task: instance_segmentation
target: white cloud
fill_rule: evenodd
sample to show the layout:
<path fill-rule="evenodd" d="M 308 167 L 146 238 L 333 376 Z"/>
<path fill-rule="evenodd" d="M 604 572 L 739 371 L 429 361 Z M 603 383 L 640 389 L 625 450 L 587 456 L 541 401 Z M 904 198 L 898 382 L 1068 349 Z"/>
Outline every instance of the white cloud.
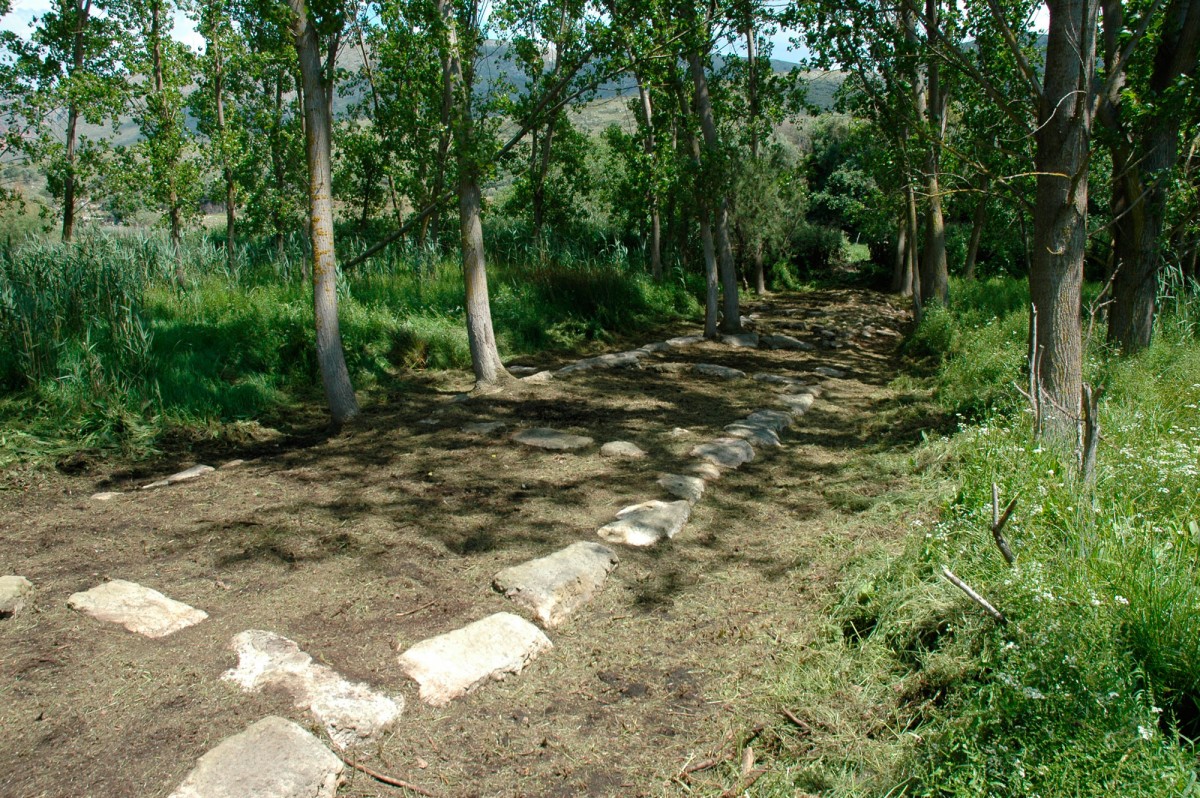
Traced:
<path fill-rule="evenodd" d="M 10 13 L 0 19 L 0 30 L 13 31 L 26 38 L 31 34 L 33 20 L 51 9 L 51 3 L 46 0 L 13 0 Z M 175 11 L 173 36 L 194 50 L 203 49 L 203 39 L 197 31 L 193 20 L 181 11 Z"/>

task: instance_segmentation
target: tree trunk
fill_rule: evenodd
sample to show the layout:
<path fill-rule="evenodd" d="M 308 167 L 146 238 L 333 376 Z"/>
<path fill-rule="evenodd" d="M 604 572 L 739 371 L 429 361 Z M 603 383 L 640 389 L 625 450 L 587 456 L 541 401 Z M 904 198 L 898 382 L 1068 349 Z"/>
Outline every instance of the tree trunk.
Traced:
<path fill-rule="evenodd" d="M 312 249 L 312 274 L 318 360 L 326 395 L 334 422 L 340 425 L 352 419 L 360 412 L 346 366 L 339 325 L 336 289 L 336 256 L 334 242 L 331 171 L 331 119 L 316 33 L 308 17 L 305 0 L 288 0 L 292 15 L 291 30 L 303 81 L 303 105 L 309 178 L 310 230 Z"/>
<path fill-rule="evenodd" d="M 1092 89 L 1096 43 L 1098 0 L 1051 0 L 1044 83 L 1038 120 L 1035 166 L 1037 175 L 1030 293 L 1036 320 L 1036 336 L 1031 328 L 1032 362 L 1040 362 L 1041 386 L 1034 386 L 1045 396 L 1044 429 L 1050 438 L 1064 444 L 1076 441 L 1082 397 L 1082 348 L 1080 320 L 1081 291 L 1087 234 L 1086 227 L 1089 143 L 1092 121 Z"/>
<path fill-rule="evenodd" d="M 474 142 L 474 126 L 472 112 L 472 87 L 464 72 L 454 10 L 451 0 L 438 0 L 438 9 L 445 26 L 452 92 L 456 100 L 451 122 L 457 154 L 461 240 L 468 339 L 477 390 L 511 378 L 498 353 L 490 311 L 481 217 L 482 201 Z"/>
<path fill-rule="evenodd" d="M 709 199 L 702 190 L 702 156 L 700 142 L 690 121 L 692 116 L 687 102 L 686 95 L 681 76 L 676 73 L 675 87 L 679 104 L 680 118 L 685 124 L 685 133 L 691 158 L 696 171 L 695 195 L 705 268 L 706 292 L 704 336 L 710 339 L 716 338 L 718 333 L 718 315 L 719 283 L 717 259 L 712 231 Z"/>
<path fill-rule="evenodd" d="M 925 241 L 921 263 L 921 293 L 925 305 L 934 300 L 944 305 L 948 299 L 948 270 L 942 197 L 940 187 L 940 149 L 945 130 L 947 95 L 942 84 L 939 58 L 934 54 L 927 64 L 927 120 L 930 133 L 933 139 L 926 152 L 926 169 L 928 180 L 928 196 L 926 210 Z M 939 24 L 939 0 L 926 0 L 927 24 L 936 28 Z"/>
<path fill-rule="evenodd" d="M 981 193 L 975 208 L 971 233 L 964 268 L 964 278 L 968 280 L 976 279 L 975 270 L 982 233 L 986 219 L 986 208 L 989 197 L 988 193 L 989 187 L 989 182 L 985 179 L 981 187 Z"/>
<path fill-rule="evenodd" d="M 759 114 L 759 103 L 757 79 L 757 40 L 752 16 L 746 21 L 744 33 L 747 45 L 749 97 L 750 153 L 752 161 L 757 161 L 759 156 L 758 120 Z M 762 296 L 767 293 L 765 278 L 764 257 L 764 246 L 761 227 L 762 219 L 752 220 L 757 229 L 752 231 L 751 240 L 751 256 L 755 295 Z"/>
<path fill-rule="evenodd" d="M 892 283 L 892 291 L 903 297 L 912 296 L 912 275 L 908 250 L 908 232 L 907 203 L 906 210 L 901 216 L 897 225 L 897 242 Z"/>
<path fill-rule="evenodd" d="M 167 115 L 162 47 L 162 5 L 159 1 L 151 4 L 151 25 L 150 36 L 152 67 L 152 81 L 153 89 L 158 101 L 159 123 L 162 129 L 175 120 L 167 120 Z M 180 205 L 175 180 L 174 164 L 158 164 L 169 171 L 165 176 L 167 184 L 167 209 L 170 231 L 170 238 L 176 261 L 176 281 L 182 286 L 186 281 L 182 259 Z"/>
<path fill-rule="evenodd" d="M 718 257 L 723 298 L 721 332 L 736 333 L 741 331 L 737 275 L 729 232 L 728 216 L 729 217 L 728 202 L 722 187 L 721 194 L 716 200 L 714 234 Z M 695 107 L 705 142 L 705 148 L 713 164 L 717 163 L 721 157 L 718 133 L 700 53 L 693 52 L 688 55 L 689 67 L 695 90 Z"/>
<path fill-rule="evenodd" d="M 65 135 L 65 161 L 62 242 L 70 242 L 73 238 L 75 221 L 76 183 L 75 164 L 76 160 L 77 130 L 79 114 L 77 103 L 73 94 L 68 106 L 67 125 Z M 90 14 L 91 0 L 84 0 L 83 4 L 75 6 L 76 22 L 72 46 L 72 62 L 71 79 L 83 72 L 84 60 L 84 37 Z"/>
<path fill-rule="evenodd" d="M 225 183 L 226 205 L 226 252 L 228 265 L 233 268 L 236 252 L 236 184 L 229 155 L 224 108 L 224 66 L 219 48 L 215 40 L 208 45 L 218 48 L 214 54 L 214 87 L 217 128 L 220 145 L 223 178 Z"/>
<path fill-rule="evenodd" d="M 918 213 L 915 189 L 911 179 L 906 188 L 906 205 L 908 225 L 908 263 L 906 268 L 909 278 L 909 284 L 915 321 L 920 322 L 923 314 L 923 302 L 919 269 L 920 255 L 918 248 L 919 233 Z"/>
<path fill-rule="evenodd" d="M 657 282 L 661 281 L 663 276 L 661 253 L 661 224 L 658 192 L 656 187 L 657 173 L 657 149 L 654 133 L 651 95 L 641 72 L 634 70 L 638 87 L 644 128 L 643 149 L 652 167 L 651 183 L 647 192 L 647 199 L 650 210 L 651 231 L 650 254 L 652 278 Z M 633 60 L 632 52 L 629 59 Z"/>

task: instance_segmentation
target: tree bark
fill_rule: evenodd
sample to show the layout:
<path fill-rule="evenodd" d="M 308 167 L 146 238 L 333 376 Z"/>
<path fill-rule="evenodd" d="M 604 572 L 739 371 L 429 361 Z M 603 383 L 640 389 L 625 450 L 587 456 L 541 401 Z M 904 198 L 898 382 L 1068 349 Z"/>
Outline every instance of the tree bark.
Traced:
<path fill-rule="evenodd" d="M 1034 362 L 1040 357 L 1041 386 L 1034 386 L 1045 395 L 1045 432 L 1051 439 L 1063 443 L 1075 442 L 1082 398 L 1082 346 L 1080 320 L 1081 291 L 1087 234 L 1086 228 L 1089 144 L 1092 121 L 1092 95 L 1096 42 L 1098 0 L 1051 0 L 1044 83 L 1038 118 L 1035 165 L 1037 177 L 1030 286 L 1031 298 L 1037 321 L 1036 335 L 1030 334 Z"/>
<path fill-rule="evenodd" d="M 700 142 L 690 121 L 692 117 L 681 78 L 677 73 L 675 85 L 679 106 L 680 118 L 684 125 L 689 150 L 696 172 L 697 183 L 695 187 L 696 204 L 705 268 L 706 294 L 704 336 L 709 339 L 716 339 L 718 332 L 718 316 L 719 282 L 717 259 L 711 223 L 711 214 L 707 198 L 703 194 L 701 187 L 702 152 Z"/>
<path fill-rule="evenodd" d="M 451 122 L 456 147 L 459 187 L 460 226 L 468 340 L 477 390 L 511 379 L 502 362 L 496 344 L 490 309 L 481 218 L 482 206 L 479 172 L 474 144 L 474 125 L 472 113 L 471 81 L 465 77 L 454 9 L 451 0 L 438 0 L 438 9 L 445 26 L 446 42 L 453 95 L 456 100 Z"/>
<path fill-rule="evenodd" d="M 652 168 L 651 183 L 647 191 L 647 199 L 650 210 L 651 232 L 650 250 L 651 272 L 653 279 L 657 282 L 661 281 L 663 276 L 661 254 L 661 223 L 658 193 L 655 182 L 657 178 L 657 148 L 654 134 L 652 101 L 649 89 L 641 72 L 635 70 L 635 77 L 637 82 L 644 126 L 643 149 Z M 634 60 L 630 52 L 630 61 Z"/>
<path fill-rule="evenodd" d="M 942 197 L 940 187 L 940 149 L 945 130 L 947 95 L 941 80 L 940 60 L 933 54 L 927 65 L 927 121 L 932 140 L 926 151 L 926 168 L 928 183 L 928 195 L 926 209 L 925 242 L 921 263 L 921 294 L 926 305 L 932 300 L 945 305 L 948 299 L 948 270 Z M 926 0 L 926 12 L 927 24 L 936 28 L 939 24 L 939 0 Z"/>
<path fill-rule="evenodd" d="M 759 103 L 757 79 L 757 41 L 752 15 L 746 21 L 745 34 L 747 45 L 749 93 L 750 150 L 751 160 L 757 162 L 759 155 L 758 119 L 759 113 Z M 764 257 L 764 246 L 760 220 L 754 220 L 759 228 L 752 233 L 751 256 L 755 295 L 762 296 L 767 293 L 765 278 Z"/>
<path fill-rule="evenodd" d="M 79 112 L 74 93 L 70 93 L 72 98 L 69 102 L 65 140 L 65 161 L 62 242 L 72 242 L 75 223 L 76 185 L 75 165 L 76 161 L 77 131 Z M 73 78 L 82 72 L 84 63 L 84 37 L 90 13 L 91 0 L 86 0 L 81 4 L 75 5 L 76 24 L 72 46 L 72 69 L 69 77 Z"/>
<path fill-rule="evenodd" d="M 358 416 L 359 408 L 346 366 L 338 318 L 336 287 L 336 257 L 334 241 L 331 172 L 331 116 L 316 32 L 309 20 L 305 0 L 287 0 L 292 13 L 291 28 L 303 83 L 303 105 L 309 178 L 310 220 L 313 289 L 318 361 L 326 395 L 334 422 L 340 425 Z"/>
<path fill-rule="evenodd" d="M 912 276 L 908 248 L 908 232 L 907 203 L 906 210 L 901 216 L 897 228 L 897 241 L 892 283 L 892 291 L 903 297 L 912 296 Z"/>
<path fill-rule="evenodd" d="M 167 119 L 167 115 L 162 47 L 162 16 L 163 10 L 161 2 L 154 2 L 151 6 L 151 24 L 150 35 L 153 89 L 158 100 L 159 125 L 164 129 L 170 124 L 174 125 L 174 120 Z M 181 236 L 181 211 L 176 184 L 175 163 L 158 166 L 166 168 L 168 172 L 165 176 L 167 184 L 167 208 L 170 231 L 170 238 L 176 261 L 176 280 L 182 286 L 187 279 L 183 270 Z"/>
<path fill-rule="evenodd" d="M 215 37 L 208 45 L 214 48 L 214 93 L 217 128 L 220 145 L 223 178 L 225 183 L 226 202 L 226 252 L 228 265 L 232 268 L 236 253 L 236 184 L 229 156 L 224 107 L 224 65 L 219 46 Z"/>
<path fill-rule="evenodd" d="M 976 265 L 982 233 L 986 219 L 986 208 L 989 197 L 988 193 L 989 185 L 985 179 L 981 187 L 981 193 L 976 205 L 973 217 L 972 230 L 968 246 L 964 268 L 964 278 L 968 280 L 976 280 Z"/>
<path fill-rule="evenodd" d="M 729 232 L 728 216 L 728 199 L 722 190 L 716 202 L 713 230 L 719 263 L 722 298 L 723 317 L 720 327 L 723 333 L 736 333 L 741 331 L 737 275 Z M 689 68 L 695 91 L 694 101 L 705 143 L 705 149 L 715 165 L 721 156 L 720 144 L 706 77 L 700 53 L 693 52 L 688 55 Z"/>

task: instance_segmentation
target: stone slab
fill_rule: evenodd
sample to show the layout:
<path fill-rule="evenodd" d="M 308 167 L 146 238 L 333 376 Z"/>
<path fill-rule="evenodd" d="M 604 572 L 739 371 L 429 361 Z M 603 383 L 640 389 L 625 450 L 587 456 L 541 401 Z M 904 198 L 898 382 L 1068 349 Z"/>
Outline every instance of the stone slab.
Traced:
<path fill-rule="evenodd" d="M 730 469 L 735 469 L 754 459 L 754 450 L 747 441 L 737 438 L 724 437 L 693 447 L 690 453 L 692 457 L 700 457 L 721 468 Z"/>
<path fill-rule="evenodd" d="M 790 385 L 802 382 L 799 378 L 781 375 L 759 372 L 753 375 L 754 380 L 771 384 Z"/>
<path fill-rule="evenodd" d="M 705 460 L 693 466 L 691 469 L 698 477 L 707 482 L 717 480 L 721 478 L 722 472 L 720 468 L 709 461 Z"/>
<path fill-rule="evenodd" d="M 764 335 L 761 340 L 763 347 L 774 350 L 814 351 L 816 348 L 813 344 L 798 339 L 792 336 L 782 334 Z"/>
<path fill-rule="evenodd" d="M 105 491 L 92 494 L 90 498 L 97 501 L 110 501 L 122 494 L 118 491 Z"/>
<path fill-rule="evenodd" d="M 213 467 L 200 464 L 191 467 L 187 469 L 173 474 L 165 478 L 147 484 L 141 487 L 143 490 L 163 487 L 195 479 L 206 474 L 215 471 Z"/>
<path fill-rule="evenodd" d="M 647 369 L 657 373 L 670 374 L 676 375 L 685 373 L 691 370 L 692 366 L 688 363 L 674 362 L 662 362 L 649 365 Z"/>
<path fill-rule="evenodd" d="M 639 347 L 639 350 L 648 354 L 657 353 L 667 351 L 670 347 L 668 343 L 664 341 L 652 342 Z"/>
<path fill-rule="evenodd" d="M 310 733 L 292 721 L 269 715 L 239 733 L 227 738 L 200 758 L 193 770 L 168 798 L 334 798 L 344 766 L 342 761 Z"/>
<path fill-rule="evenodd" d="M 802 382 L 798 382 L 785 386 L 780 393 L 791 394 L 811 394 L 815 396 L 820 396 L 821 390 L 819 386 Z"/>
<path fill-rule="evenodd" d="M 609 353 L 594 357 L 583 359 L 559 369 L 556 373 L 560 375 L 568 375 L 574 373 L 595 370 L 601 370 L 617 368 L 637 368 L 640 364 L 640 359 L 647 353 L 639 350 L 617 353 Z"/>
<path fill-rule="evenodd" d="M 405 673 L 419 684 L 419 697 L 432 706 L 442 706 L 489 683 L 520 672 L 539 655 L 553 647 L 543 632 L 530 622 L 511 613 L 501 612 L 475 622 L 457 630 L 419 642 L 399 655 L 399 662 Z"/>
<path fill-rule="evenodd" d="M 247 692 L 259 692 L 267 688 L 278 688 L 288 693 L 297 708 L 309 711 L 326 729 L 331 739 L 342 748 L 373 738 L 391 726 L 402 714 L 404 706 L 403 697 L 391 697 L 377 693 L 365 684 L 348 681 L 331 668 L 317 663 L 293 641 L 270 631 L 248 630 L 235 635 L 230 645 L 239 657 L 239 665 L 223 674 L 222 679 L 236 684 Z"/>
<path fill-rule="evenodd" d="M 734 368 L 713 364 L 708 364 L 703 363 L 693 365 L 693 371 L 700 374 L 727 380 L 741 379 L 746 377 L 745 372 Z"/>
<path fill-rule="evenodd" d="M 598 535 L 606 541 L 640 547 L 651 546 L 665 539 L 673 538 L 685 525 L 690 517 L 691 503 L 686 501 L 667 502 L 652 500 L 624 508 L 616 514 L 618 519 L 598 529 Z"/>
<path fill-rule="evenodd" d="M 68 598 L 68 605 L 99 620 L 120 624 L 130 631 L 152 638 L 163 637 L 203 621 L 208 617 L 206 613 L 181 602 L 169 598 L 157 591 L 126 580 L 112 580 L 86 591 L 73 594 Z"/>
<path fill-rule="evenodd" d="M 647 452 L 632 442 L 624 441 L 611 441 L 601 446 L 600 453 L 602 456 L 614 458 L 637 459 L 643 459 L 647 456 Z"/>
<path fill-rule="evenodd" d="M 560 625 L 596 595 L 618 562 L 617 554 L 611 549 L 598 543 L 580 541 L 550 555 L 502 570 L 493 578 L 493 586 L 518 605 L 530 611 L 544 628 L 552 628 Z"/>
<path fill-rule="evenodd" d="M 822 376 L 836 379 L 840 379 L 846 376 L 845 372 L 837 368 L 825 366 L 819 366 L 814 368 L 814 372 Z"/>
<path fill-rule="evenodd" d="M 537 366 L 514 365 L 504 367 L 509 373 L 515 376 L 526 376 L 537 373 L 542 370 Z"/>
<path fill-rule="evenodd" d="M 544 383 L 549 382 L 554 379 L 554 373 L 550 371 L 545 370 L 520 378 L 520 382 L 537 383 Z"/>
<path fill-rule="evenodd" d="M 692 335 L 688 336 L 681 336 L 668 339 L 664 342 L 671 348 L 683 348 L 693 346 L 704 342 L 705 338 L 701 335 Z"/>
<path fill-rule="evenodd" d="M 724 431 L 732 437 L 744 439 L 753 446 L 781 447 L 782 443 L 776 431 L 768 427 L 744 422 L 736 422 L 725 427 Z"/>
<path fill-rule="evenodd" d="M 671 474 L 662 474 L 656 483 L 674 497 L 695 504 L 703 495 L 706 485 L 705 480 L 699 477 Z"/>
<path fill-rule="evenodd" d="M 489 422 L 474 422 L 466 424 L 461 427 L 462 431 L 470 434 L 489 435 L 507 426 L 505 422 L 497 421 Z"/>
<path fill-rule="evenodd" d="M 33 589 L 32 583 L 23 576 L 15 575 L 0 576 L 0 618 L 5 618 L 15 615 L 25 607 L 26 599 Z"/>
<path fill-rule="evenodd" d="M 517 442 L 533 447 L 554 450 L 571 450 L 590 446 L 594 441 L 590 437 L 572 434 L 548 428 L 533 428 L 516 432 L 511 439 Z"/>
<path fill-rule="evenodd" d="M 779 396 L 777 401 L 788 408 L 791 413 L 796 416 L 802 415 L 812 407 L 815 401 L 815 397 L 809 393 L 804 393 L 795 395 L 783 395 Z"/>
<path fill-rule="evenodd" d="M 763 409 L 750 414 L 743 422 L 748 424 L 767 427 L 778 432 L 791 426 L 795 418 L 789 413 L 777 410 Z"/>
<path fill-rule="evenodd" d="M 735 348 L 758 348 L 760 341 L 758 333 L 741 333 L 737 334 L 722 335 L 721 339 L 722 343 Z"/>

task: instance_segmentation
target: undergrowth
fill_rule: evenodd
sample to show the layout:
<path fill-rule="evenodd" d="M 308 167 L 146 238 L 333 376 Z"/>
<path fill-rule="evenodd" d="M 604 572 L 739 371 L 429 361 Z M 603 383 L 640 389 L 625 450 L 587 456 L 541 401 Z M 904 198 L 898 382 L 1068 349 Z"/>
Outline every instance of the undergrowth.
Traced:
<path fill-rule="evenodd" d="M 92 234 L 68 246 L 33 238 L 0 244 L 0 468 L 18 461 L 39 461 L 82 449 L 120 450 L 133 457 L 151 452 L 165 431 L 181 427 L 210 430 L 241 420 L 278 418 L 299 402 L 319 397 L 310 287 L 302 278 L 299 241 L 288 242 L 280 259 L 273 250 L 247 249 L 230 265 L 219 248 L 197 236 L 183 251 L 184 284 L 177 283 L 174 255 L 160 236 Z M 695 287 L 678 277 L 657 285 L 611 249 L 589 259 L 576 252 L 556 253 L 543 248 L 536 252 L 509 251 L 490 263 L 492 313 L 502 355 L 580 348 L 593 341 L 699 312 Z M 412 251 L 378 257 L 339 277 L 341 331 L 353 382 L 360 391 L 414 368 L 469 368 L 460 265 L 452 258 Z"/>
<path fill-rule="evenodd" d="M 1088 355 L 1089 378 L 1106 389 L 1100 408 L 1103 438 L 1094 485 L 1081 481 L 1072 456 L 1035 440 L 1013 383 L 1022 379 L 1027 292 L 1016 280 L 954 285 L 951 307 L 928 314 L 908 344 L 908 355 L 924 359 L 941 406 L 961 419 L 958 433 L 929 440 L 913 454 L 912 468 L 921 472 L 910 500 L 913 520 L 902 552 L 876 551 L 850 565 L 823 641 L 800 652 L 779 674 L 773 700 L 792 708 L 803 725 L 780 724 L 781 765 L 760 783 L 762 795 L 1015 796 L 1199 796 L 1193 740 L 1200 734 L 1200 332 L 1200 306 L 1194 294 L 1174 293 L 1166 299 L 1153 347 L 1136 357 L 1120 358 L 1093 340 Z M 993 482 L 1003 503 L 1016 496 L 1016 511 L 1004 531 L 1018 559 L 1010 568 L 990 536 Z M 997 624 L 941 575 L 947 566 L 1005 614 L 1008 625 Z M 934 504 L 936 521 L 924 521 L 933 485 L 952 486 Z"/>

